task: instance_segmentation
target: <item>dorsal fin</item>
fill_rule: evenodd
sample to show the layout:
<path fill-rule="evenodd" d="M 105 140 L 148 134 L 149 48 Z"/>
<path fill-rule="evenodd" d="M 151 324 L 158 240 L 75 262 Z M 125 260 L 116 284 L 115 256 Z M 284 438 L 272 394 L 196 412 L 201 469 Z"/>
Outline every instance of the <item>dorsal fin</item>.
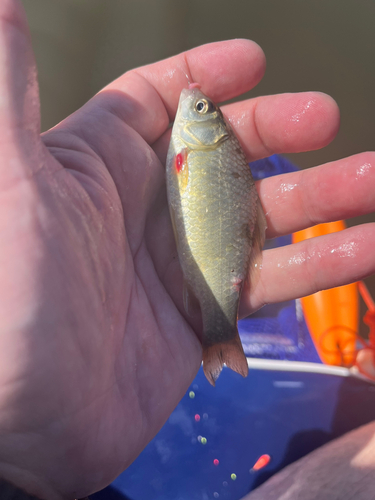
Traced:
<path fill-rule="evenodd" d="M 257 220 L 254 231 L 252 241 L 252 248 L 250 258 L 249 271 L 249 275 L 248 279 L 251 287 L 253 290 L 259 279 L 261 267 L 262 259 L 262 250 L 264 246 L 265 240 L 265 232 L 267 227 L 265 215 L 261 204 L 258 198 L 257 209 Z"/>

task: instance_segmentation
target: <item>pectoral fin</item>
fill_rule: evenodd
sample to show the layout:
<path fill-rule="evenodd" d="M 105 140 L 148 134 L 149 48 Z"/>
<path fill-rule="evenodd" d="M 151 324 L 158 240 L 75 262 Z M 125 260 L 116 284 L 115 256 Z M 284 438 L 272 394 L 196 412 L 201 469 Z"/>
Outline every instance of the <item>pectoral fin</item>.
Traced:
<path fill-rule="evenodd" d="M 175 213 L 173 206 L 170 203 L 169 208 L 169 210 L 172 226 L 174 237 L 176 244 L 177 250 L 179 246 L 178 235 L 176 228 Z"/>
<path fill-rule="evenodd" d="M 200 311 L 200 307 L 199 302 L 191 288 L 188 284 L 184 278 L 183 285 L 183 300 L 184 308 L 186 312 L 189 316 L 193 316 Z M 177 250 L 179 249 L 179 241 L 178 234 L 176 228 L 175 214 L 174 210 L 170 205 L 170 213 L 171 219 Z"/>

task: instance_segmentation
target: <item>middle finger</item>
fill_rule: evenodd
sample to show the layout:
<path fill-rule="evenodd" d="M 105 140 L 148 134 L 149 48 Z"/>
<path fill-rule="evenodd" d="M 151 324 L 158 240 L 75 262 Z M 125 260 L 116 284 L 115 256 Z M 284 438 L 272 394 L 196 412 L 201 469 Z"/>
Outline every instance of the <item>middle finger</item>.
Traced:
<path fill-rule="evenodd" d="M 305 93 L 288 94 L 260 97 L 230 104 L 222 107 L 222 111 L 233 128 L 240 141 L 249 162 L 275 153 L 298 152 L 318 149 L 328 144 L 335 136 L 339 127 L 339 111 L 337 105 L 333 99 L 327 95 L 317 92 L 303 92 Z M 168 148 L 171 130 L 169 129 L 153 146 L 160 160 L 164 165 Z"/>
<path fill-rule="evenodd" d="M 328 222 L 344 219 L 366 214 L 375 211 L 375 152 L 366 152 L 313 168 L 268 178 L 258 182 L 257 186 L 267 221 L 267 237 L 271 238 L 291 233 L 319 223 Z"/>

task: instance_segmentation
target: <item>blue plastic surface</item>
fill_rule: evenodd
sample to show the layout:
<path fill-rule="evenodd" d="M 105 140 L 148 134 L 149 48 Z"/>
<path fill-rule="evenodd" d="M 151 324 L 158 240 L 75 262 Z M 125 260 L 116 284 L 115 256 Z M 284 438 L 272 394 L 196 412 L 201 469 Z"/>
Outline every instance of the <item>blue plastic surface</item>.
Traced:
<path fill-rule="evenodd" d="M 289 371 L 276 371 L 270 366 L 270 370 L 260 369 L 251 370 L 246 380 L 225 367 L 214 389 L 207 381 L 201 368 L 189 390 L 158 434 L 149 444 L 133 464 L 107 488 L 91 497 L 96 500 L 199 500 L 222 499 L 238 500 L 285 466 L 334 438 L 375 418 L 375 385 L 354 378 L 330 374 Z M 245 353 L 249 357 L 273 360 L 306 361 L 322 366 L 318 355 L 309 334 L 298 301 L 290 301 L 280 304 L 267 306 L 257 313 L 239 322 L 239 329 Z M 258 179 L 296 170 L 286 159 L 277 156 L 251 163 L 254 178 Z M 255 473 L 250 469 L 262 454 L 270 454 L 271 461 L 265 468 Z M 268 246 L 279 246 L 291 243 L 290 236 L 269 241 Z"/>
<path fill-rule="evenodd" d="M 112 483 L 111 487 L 93 496 L 95 500 L 107 500 L 113 498 L 139 500 L 200 500 L 223 499 L 238 500 L 285 466 L 325 443 L 349 430 L 375 419 L 375 386 L 354 378 L 312 373 L 251 370 L 246 380 L 228 369 L 224 369 L 215 388 L 209 386 L 201 368 L 191 387 L 162 429 L 131 466 Z M 255 473 L 249 471 L 262 454 L 271 455 L 270 465 Z M 231 474 L 236 474 L 236 480 L 231 479 Z M 194 399 L 188 394 L 194 391 Z M 208 441 L 202 444 L 202 437 Z M 214 459 L 220 462 L 214 466 Z"/>

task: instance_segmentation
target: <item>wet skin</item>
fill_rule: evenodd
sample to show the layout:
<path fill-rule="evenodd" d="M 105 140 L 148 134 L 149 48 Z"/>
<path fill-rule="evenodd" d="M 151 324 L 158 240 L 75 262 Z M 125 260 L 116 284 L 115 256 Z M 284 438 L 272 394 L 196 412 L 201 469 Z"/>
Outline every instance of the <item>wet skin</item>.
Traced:
<path fill-rule="evenodd" d="M 182 281 L 166 199 L 164 166 L 170 131 L 181 89 L 190 81 L 200 81 L 203 91 L 219 103 L 253 88 L 262 76 L 266 65 L 261 49 L 251 41 L 237 40 L 206 45 L 161 62 L 126 73 L 103 90 L 78 111 L 41 137 L 39 133 L 39 104 L 34 60 L 22 8 L 17 0 L 5 0 L 0 3 L 0 155 L 0 331 L 0 475 L 40 497 L 57 500 L 81 497 L 105 486 L 132 462 L 169 416 L 194 377 L 201 363 L 200 318 L 188 319 L 182 305 Z M 267 218 L 267 238 L 287 233 L 314 224 L 375 211 L 375 154 L 365 153 L 320 167 L 261 181 L 257 187 Z M 281 301 L 362 278 L 374 272 L 375 224 L 368 224 L 297 245 L 265 252 L 260 280 L 255 289 L 242 293 L 241 315 L 248 314 L 269 302 Z M 319 148 L 331 141 L 338 130 L 339 114 L 334 100 L 318 92 L 256 98 L 222 108 L 237 133 L 249 161 L 276 152 L 293 152 Z"/>

